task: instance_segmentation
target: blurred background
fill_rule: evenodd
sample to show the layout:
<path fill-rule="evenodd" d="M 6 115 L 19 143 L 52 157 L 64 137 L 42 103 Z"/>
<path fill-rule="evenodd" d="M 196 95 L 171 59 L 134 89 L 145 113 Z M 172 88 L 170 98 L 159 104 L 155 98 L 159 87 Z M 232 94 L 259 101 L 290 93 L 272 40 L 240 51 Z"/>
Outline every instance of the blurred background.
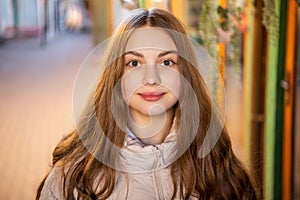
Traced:
<path fill-rule="evenodd" d="M 291 0 L 127 0 L 0 0 L 0 130 L 0 199 L 33 199 L 39 184 L 50 168 L 52 152 L 60 139 L 75 127 L 73 119 L 72 102 L 73 84 L 76 78 L 76 73 L 84 59 L 95 45 L 108 38 L 118 23 L 131 9 L 158 7 L 168 10 L 184 22 L 191 37 L 204 47 L 216 61 L 222 76 L 216 86 L 220 105 L 226 108 L 226 123 L 230 132 L 235 153 L 249 167 L 252 174 L 259 180 L 265 199 L 300 199 L 300 12 L 299 1 Z M 223 82 L 225 86 L 225 92 L 220 89 Z"/>

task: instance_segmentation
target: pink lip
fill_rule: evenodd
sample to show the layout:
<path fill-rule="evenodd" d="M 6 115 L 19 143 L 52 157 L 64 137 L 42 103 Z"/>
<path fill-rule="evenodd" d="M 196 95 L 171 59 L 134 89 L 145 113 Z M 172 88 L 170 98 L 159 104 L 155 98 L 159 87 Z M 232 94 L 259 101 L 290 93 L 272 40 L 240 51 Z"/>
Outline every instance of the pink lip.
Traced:
<path fill-rule="evenodd" d="M 139 94 L 145 101 L 154 102 L 159 100 L 163 97 L 165 93 L 151 92 L 147 92 L 145 93 L 139 93 Z"/>

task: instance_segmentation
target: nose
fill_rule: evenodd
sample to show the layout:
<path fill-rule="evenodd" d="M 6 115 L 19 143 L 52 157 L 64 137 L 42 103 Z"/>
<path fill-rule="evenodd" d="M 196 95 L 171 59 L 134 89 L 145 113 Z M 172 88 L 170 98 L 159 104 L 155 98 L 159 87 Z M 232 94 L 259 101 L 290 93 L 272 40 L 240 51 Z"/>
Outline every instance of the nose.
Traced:
<path fill-rule="evenodd" d="M 149 84 L 150 85 L 157 85 L 161 84 L 161 78 L 159 74 L 159 72 L 157 66 L 158 65 L 152 64 L 154 65 L 149 65 L 145 66 L 144 71 L 144 73 L 142 83 L 145 85 Z"/>

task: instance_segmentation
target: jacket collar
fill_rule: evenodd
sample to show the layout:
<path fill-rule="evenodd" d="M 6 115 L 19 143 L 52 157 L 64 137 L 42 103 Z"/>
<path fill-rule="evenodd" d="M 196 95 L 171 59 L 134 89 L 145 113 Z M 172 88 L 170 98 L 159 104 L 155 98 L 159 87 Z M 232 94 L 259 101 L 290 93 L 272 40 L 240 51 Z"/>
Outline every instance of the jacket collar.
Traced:
<path fill-rule="evenodd" d="M 174 121 L 170 131 L 170 132 L 165 139 L 163 143 L 156 145 L 145 145 L 131 132 L 129 128 L 126 128 L 126 133 L 124 145 L 121 149 L 120 154 L 118 165 L 121 171 L 132 173 L 140 173 L 151 172 L 160 169 L 168 167 L 171 163 L 175 161 L 177 153 L 177 147 L 176 140 L 177 136 L 175 128 Z"/>
<path fill-rule="evenodd" d="M 124 146 L 127 147 L 133 145 L 138 145 L 143 148 L 149 145 L 144 144 L 140 139 L 136 137 L 134 133 L 126 126 L 126 133 Z M 169 133 L 165 139 L 162 144 L 164 143 L 175 142 L 176 140 L 176 135 L 175 122 L 175 118 L 174 120 Z M 160 146 L 161 144 L 157 145 L 155 145 L 154 146 Z M 152 145 L 149 146 L 152 146 Z"/>

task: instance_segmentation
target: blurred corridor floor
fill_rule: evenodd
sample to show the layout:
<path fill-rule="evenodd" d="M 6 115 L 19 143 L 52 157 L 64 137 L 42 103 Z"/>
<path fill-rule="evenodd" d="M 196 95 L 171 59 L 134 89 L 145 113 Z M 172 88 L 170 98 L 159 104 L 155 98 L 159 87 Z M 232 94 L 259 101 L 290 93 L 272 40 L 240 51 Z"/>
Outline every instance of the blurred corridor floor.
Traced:
<path fill-rule="evenodd" d="M 51 162 L 51 153 L 59 140 L 64 135 L 74 128 L 72 108 L 72 99 L 73 85 L 77 71 L 81 64 L 92 48 L 91 39 L 88 34 L 79 34 L 63 33 L 50 41 L 47 45 L 41 48 L 39 39 L 22 39 L 7 41 L 4 45 L 0 46 L 0 93 L 1 97 L 0 112 L 0 136 L 1 140 L 0 151 L 0 199 L 10 200 L 23 199 L 21 200 L 33 199 L 38 185 L 48 170 Z"/>

